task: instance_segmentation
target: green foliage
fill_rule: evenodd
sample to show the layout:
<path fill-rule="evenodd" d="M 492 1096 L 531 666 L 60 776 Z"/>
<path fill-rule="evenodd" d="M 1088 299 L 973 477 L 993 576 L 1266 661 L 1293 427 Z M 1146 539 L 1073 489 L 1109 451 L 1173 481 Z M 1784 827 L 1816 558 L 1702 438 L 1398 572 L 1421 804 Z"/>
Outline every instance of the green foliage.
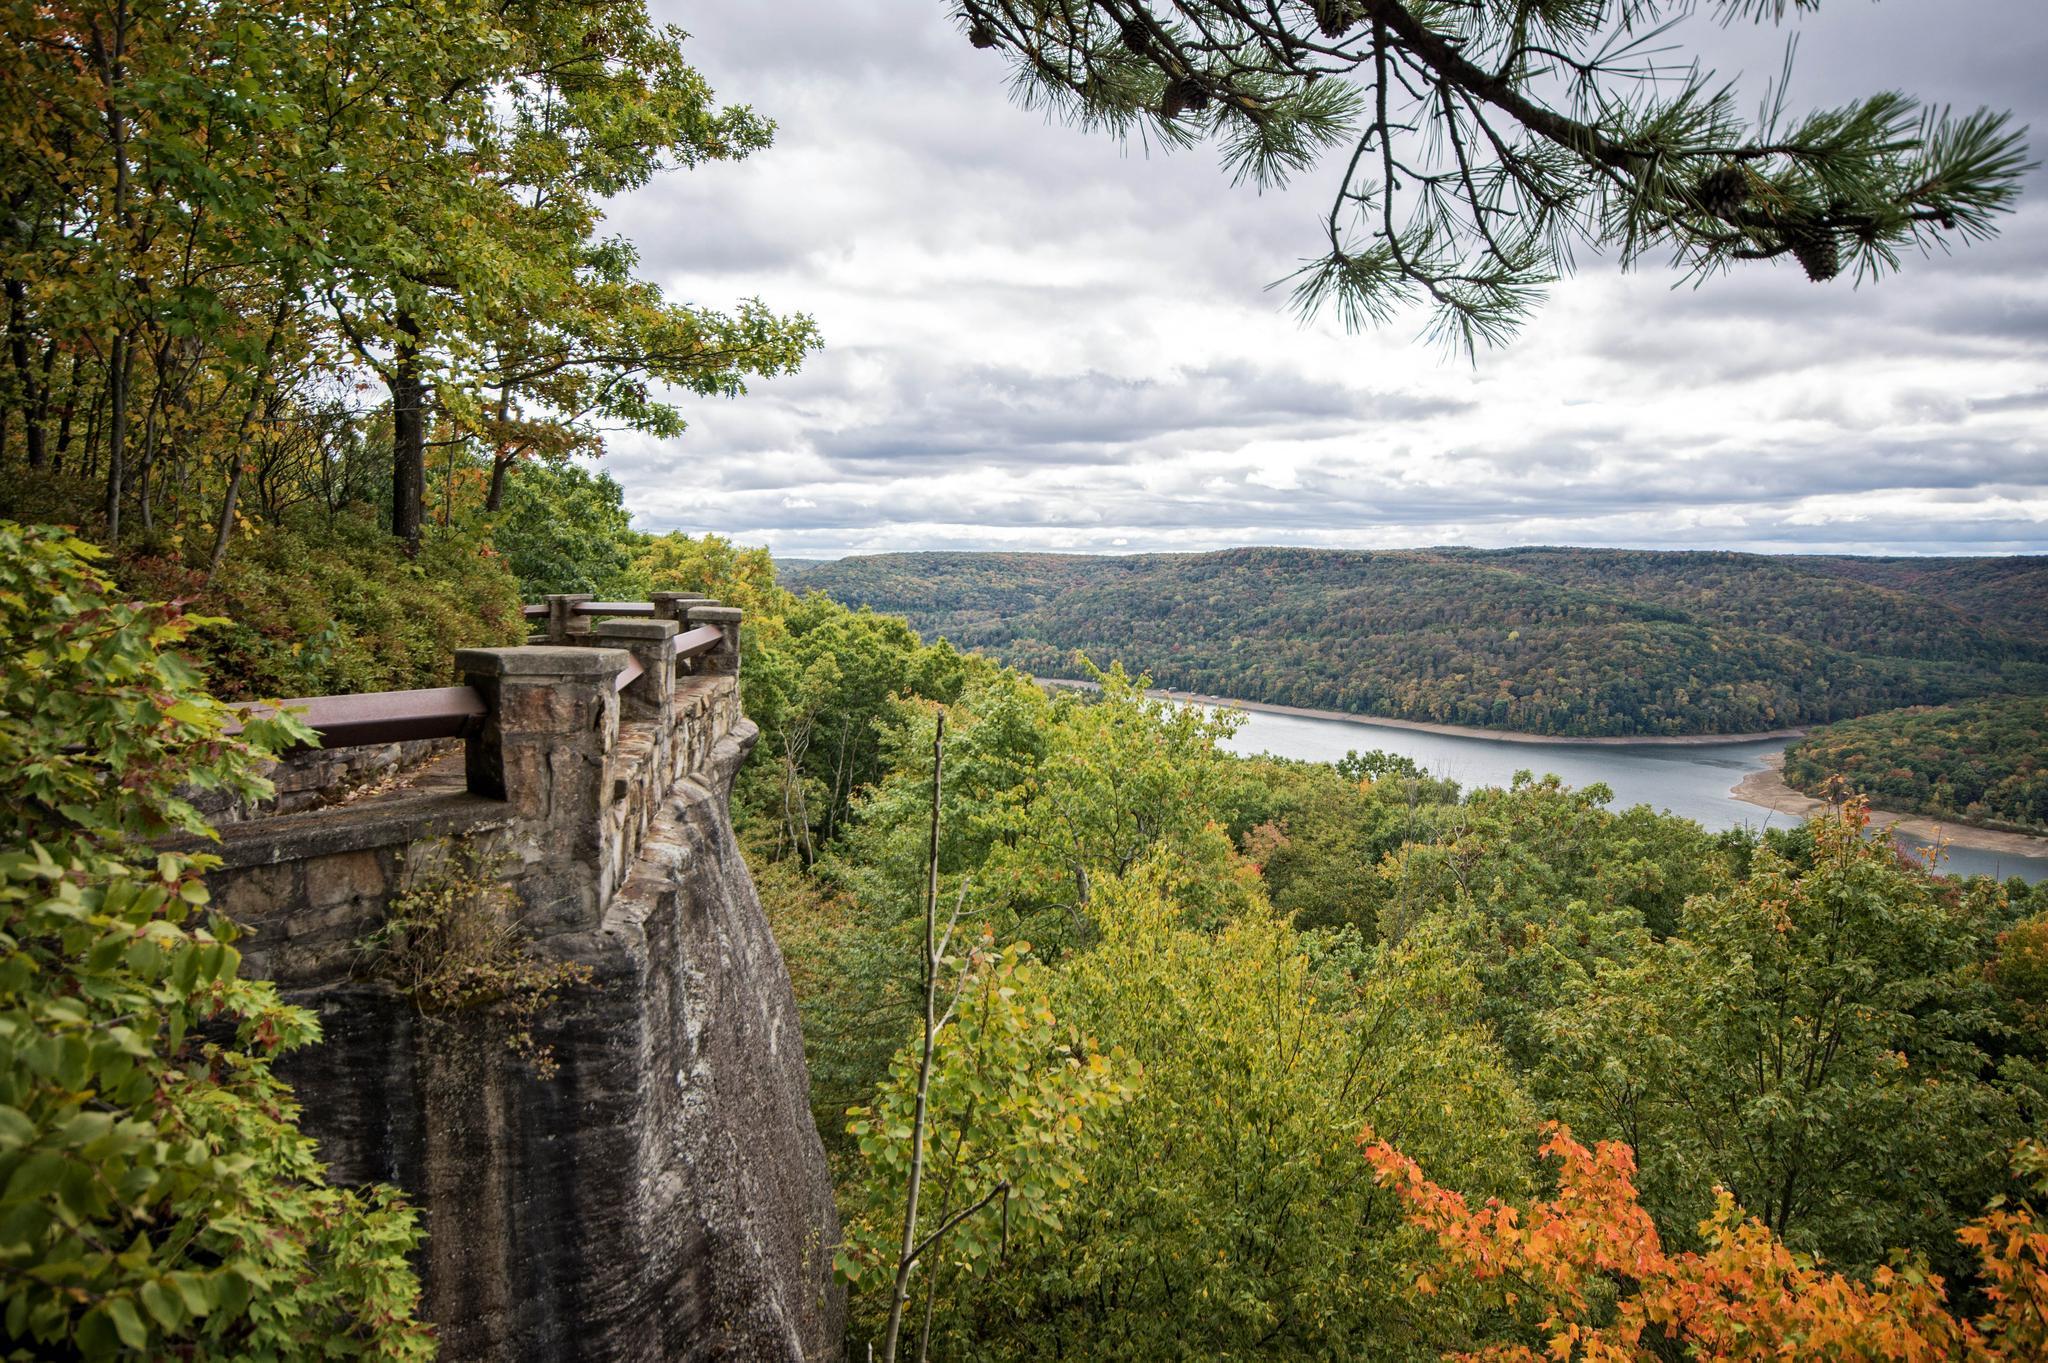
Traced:
<path fill-rule="evenodd" d="M 1784 776 L 1789 785 L 1813 795 L 1837 794 L 1834 780 L 1839 776 L 1847 793 L 1864 795 L 1886 809 L 1925 813 L 1987 826 L 2048 832 L 2048 696 L 2012 696 L 1934 707 L 1895 711 L 1842 722 L 1811 734 L 1786 750 Z"/>
<path fill-rule="evenodd" d="M 185 791 L 219 789 L 247 798 L 267 793 L 258 762 L 306 731 L 288 718 L 258 721 L 230 736 L 230 716 L 174 651 L 205 620 L 115 597 L 90 548 L 64 532 L 0 523 L 0 894 L 0 1317 L 14 1357 L 423 1358 L 432 1352 L 426 1331 L 411 1319 L 419 1288 L 405 1257 L 420 1240 L 412 1214 L 383 1187 L 360 1192 L 329 1187 L 271 1060 L 318 1037 L 312 1016 L 281 1003 L 271 985 L 240 978 L 235 924 L 207 908 L 206 854 L 153 848 L 153 839 L 209 834 Z"/>
<path fill-rule="evenodd" d="M 1456 784 L 1427 778 L 1409 760 L 1376 753 L 1350 754 L 1336 765 L 1259 758 L 1246 763 L 1232 798 L 1229 825 L 1246 853 L 1257 865 L 1274 906 L 1291 914 L 1299 928 L 1353 926 L 1370 940 L 1378 936 L 1380 910 L 1387 896 L 1378 868 L 1382 858 L 1407 844 L 1432 838 L 1447 808 L 1457 805 Z"/>
<path fill-rule="evenodd" d="M 1232 767 L 1213 744 L 1235 727 L 1237 717 L 1146 699 L 1142 680 L 1112 668 L 1096 693 L 1049 696 L 1026 679 L 1008 673 L 974 684 L 950 709 L 941 866 L 950 884 L 967 883 L 967 917 L 992 924 L 1000 937 L 1030 939 L 1052 958 L 1093 938 L 1090 908 L 1096 880 L 1125 873 L 1158 848 L 1194 863 L 1213 862 L 1213 831 Z M 830 872 L 868 904 L 913 904 L 922 873 L 923 845 L 912 812 L 923 797 L 909 753 L 930 745 L 930 711 L 908 706 L 889 736 L 890 770 L 857 806 L 855 821 L 832 858 Z M 1213 896 L 1201 907 L 1211 922 L 1226 918 L 1240 898 L 1225 877 L 1198 886 Z"/>
<path fill-rule="evenodd" d="M 1983 1044 L 2000 1026 L 1981 966 L 2012 917 L 2001 893 L 1987 880 L 1953 887 L 1904 865 L 1883 841 L 1865 841 L 1859 807 L 1816 822 L 1813 863 L 1801 869 L 1762 849 L 1743 883 L 1687 901 L 1677 936 L 1630 959 L 1601 962 L 1587 988 L 1548 1015 L 1539 1089 L 1557 1116 L 1584 1132 L 1631 1141 L 1641 1160 L 1645 1201 L 1663 1226 L 1682 1229 L 1711 1211 L 1717 1185 L 1788 1244 L 1866 1268 L 1899 1246 L 1920 1250 L 1951 1270 L 1964 1271 L 1952 1232 L 2000 1185 L 2003 1150 L 2026 1131 L 2025 1111 L 2037 1098 L 1998 1082 Z"/>
<path fill-rule="evenodd" d="M 1686 821 L 1660 816 L 1641 806 L 1617 814 L 1605 809 L 1611 794 L 1601 785 L 1573 791 L 1548 776 L 1542 782 L 1520 779 L 1510 790 L 1482 789 L 1439 818 L 1435 836 L 1409 842 L 1381 862 L 1385 901 L 1380 911 L 1381 935 L 1396 941 L 1416 931 L 1449 941 L 1484 983 L 1484 1010 L 1521 1069 L 1533 1068 L 1547 1047 L 1538 1027 L 1542 1013 L 1573 997 L 1603 962 L 1633 960 L 1658 936 L 1676 929 L 1680 906 L 1690 895 L 1725 885 L 1733 870 L 1718 841 Z"/>
<path fill-rule="evenodd" d="M 1363 1126 L 1426 1144 L 1467 1196 L 1523 1197 L 1542 1176 L 1533 1156 L 1539 1115 L 1637 1146 L 1643 1196 L 1669 1242 L 1690 1241 L 1722 1185 L 1787 1244 L 1864 1273 L 1897 1251 L 1923 1256 L 1967 1293 L 1986 1287 L 1955 1232 L 2017 1180 L 2003 1153 L 2048 1113 L 2042 897 L 2025 886 L 1937 880 L 1841 823 L 1726 835 L 1546 777 L 1468 793 L 1378 753 L 1331 766 L 1222 756 L 1218 716 L 1152 700 L 1118 667 L 1085 693 L 968 663 L 956 696 L 915 691 L 912 634 L 811 595 L 816 622 L 760 642 L 769 660 L 807 631 L 857 641 L 886 660 L 850 689 L 835 670 L 859 661 L 836 647 L 767 664 L 783 707 L 823 733 L 850 719 L 871 733 L 849 807 L 806 874 L 798 857 L 771 864 L 761 879 L 797 980 L 817 1110 L 870 1243 L 852 1267 L 872 1292 L 901 1187 L 835 1129 L 839 1110 L 872 1106 L 881 1081 L 900 1109 L 908 1073 L 893 1043 L 913 1028 L 934 699 L 946 705 L 948 743 L 940 847 L 943 892 L 997 944 L 1037 943 L 1052 1014 L 1121 1067 L 1132 1095 L 1092 1123 L 1057 1220 L 917 1281 L 910 1316 L 935 1358 L 1434 1357 L 1440 1341 L 1484 1339 L 1499 1313 L 1462 1285 L 1415 1286 L 1430 1256 L 1384 1193 L 1358 1177 L 1354 1141 Z M 963 638 L 1014 627 L 1023 648 L 1053 612 L 1119 622 L 1185 660 L 1228 633 L 1212 664 L 1253 680 L 1268 674 L 1261 628 L 1361 600 L 1331 593 L 1343 572 L 1396 622 L 1338 612 L 1318 637 L 1418 623 L 1427 685 L 1474 686 L 1465 658 L 1428 636 L 1432 620 L 1464 628 L 1491 591 L 1521 603 L 1487 628 L 1543 643 L 1543 611 L 1578 635 L 1586 662 L 1636 686 L 1657 664 L 1615 648 L 1610 619 L 1697 634 L 1710 654 L 1757 621 L 1898 670 L 2030 666 L 2039 644 L 1805 562 L 1789 574 L 1738 556 L 1587 555 L 1552 551 L 1345 558 L 1258 551 L 1192 561 L 973 555 L 858 561 L 800 569 L 798 585 L 867 580 L 938 609 L 958 585 Z M 1778 704 L 1762 690 L 1699 692 L 1697 705 Z M 958 1207 L 998 1186 L 991 1176 L 967 1180 Z"/>
<path fill-rule="evenodd" d="M 897 717 L 896 698 L 956 701 L 971 678 L 988 679 L 996 669 L 982 660 L 963 656 L 943 642 L 925 646 L 900 618 L 851 611 L 819 594 L 795 600 L 784 595 L 778 615 L 751 615 L 743 628 L 743 686 L 748 712 L 762 727 L 760 754 L 742 779 L 741 801 L 746 812 L 773 825 L 773 849 L 796 853 L 807 863 L 842 829 L 857 793 L 879 781 L 884 773 L 883 725 Z M 747 583 L 734 571 L 694 573 L 684 580 L 734 583 L 747 596 Z M 666 553 L 674 539 L 654 541 Z M 756 588 L 751 594 L 776 600 L 770 593 Z"/>
<path fill-rule="evenodd" d="M 1930 557 L 1797 558 L 1791 563 L 1911 597 L 1944 602 L 1985 627 L 2036 640 L 2048 637 L 2048 564 L 2037 554 L 1998 559 Z"/>
<path fill-rule="evenodd" d="M 591 472 L 577 463 L 532 461 L 521 466 L 508 482 L 501 512 L 495 519 L 491 534 L 516 582 L 522 601 L 535 602 L 552 593 L 583 593 L 607 600 L 644 600 L 645 589 L 632 563 L 636 541 L 618 484 L 605 471 Z"/>
<path fill-rule="evenodd" d="M 1838 719 L 1894 706 L 2020 689 L 2048 681 L 2048 637 L 1974 621 L 1932 596 L 1846 583 L 1826 562 L 1743 555 L 1540 550 L 1351 552 L 1243 548 L 1211 554 L 1114 557 L 994 554 L 885 555 L 810 566 L 792 576 L 792 585 L 907 616 L 915 627 L 1045 676 L 1073 676 L 1072 653 L 1119 659 L 1165 686 L 1237 698 L 1407 719 L 1577 736 L 1757 732 Z"/>
<path fill-rule="evenodd" d="M 1975 1267 L 1954 1233 L 2016 1178 L 2001 1153 L 2048 1113 L 2039 897 L 2025 888 L 1939 881 L 1838 824 L 1730 835 L 1524 774 L 1507 790 L 1461 791 L 1377 754 L 1353 755 L 1341 767 L 1223 756 L 1217 716 L 1145 699 L 1141 681 L 1112 668 L 1095 692 L 1046 692 L 1015 672 L 970 671 L 950 704 L 940 847 L 943 892 L 994 944 L 1037 943 L 1051 1015 L 1107 1057 L 1131 1096 L 1092 1119 L 1052 1223 L 988 1243 L 913 1283 L 910 1319 L 934 1358 L 1433 1357 L 1439 1341 L 1484 1338 L 1491 1308 L 1461 1285 L 1414 1286 L 1430 1255 L 1386 1195 L 1360 1176 L 1353 1141 L 1365 1125 L 1431 1152 L 1468 1196 L 1524 1197 L 1541 1175 L 1532 1155 L 1539 1115 L 1637 1145 L 1644 1196 L 1670 1241 L 1687 1241 L 1723 1185 L 1788 1244 L 1864 1271 L 1896 1249 L 1922 1254 L 1969 1292 Z M 911 1075 L 895 1043 L 913 1029 L 934 701 L 903 699 L 909 634 L 876 649 L 891 660 L 863 690 L 814 689 L 808 722 L 829 731 L 838 706 L 877 733 L 868 782 L 808 873 L 796 856 L 769 864 L 760 880 L 798 985 L 817 1108 L 863 1245 L 844 1265 L 858 1278 L 857 1327 L 881 1316 L 904 1149 L 872 1116 L 886 1100 L 900 1114 Z M 886 641 L 890 624 L 809 597 L 827 635 Z M 948 1207 L 971 1206 L 1002 1179 L 964 1174 Z M 836 1119 L 849 1105 L 868 1110 L 851 1148 Z M 1000 1123 L 967 1144 L 999 1147 Z M 984 579 L 975 609 L 1004 589 Z M 763 642 L 770 658 L 800 633 Z"/>
<path fill-rule="evenodd" d="M 914 1243 L 921 1249 L 913 1292 L 929 1307 L 963 1278 L 984 1278 L 1017 1256 L 1057 1247 L 1066 1218 L 1089 1197 L 1083 1163 L 1107 1114 L 1131 1096 L 1122 1066 L 1054 1014 L 1052 975 L 1021 942 L 1001 948 L 986 940 L 941 966 L 952 992 L 936 1031 L 926 1109 L 924 1179 Z M 919 1040 L 901 1048 L 870 1104 L 851 1110 L 846 1127 L 860 1153 L 837 1271 L 855 1290 L 861 1320 L 885 1313 L 900 1251 L 920 1063 Z"/>
<path fill-rule="evenodd" d="M 1409 1262 L 1420 1242 L 1357 1167 L 1356 1138 L 1364 1122 L 1391 1123 L 1457 1170 L 1464 1185 L 1506 1195 L 1521 1188 L 1529 1110 L 1473 1013 L 1472 982 L 1444 957 L 1410 952 L 1365 955 L 1356 975 L 1322 955 L 1258 903 L 1214 928 L 1178 896 L 1191 878 L 1162 851 L 1098 887 L 1099 942 L 1061 967 L 1057 1009 L 1140 1074 L 1134 1098 L 1107 1114 L 1081 1163 L 1085 1191 L 1054 1241 L 1017 1251 L 1004 1271 L 956 1287 L 939 1309 L 936 1356 L 986 1358 L 1426 1357 L 1424 1322 L 1455 1305 L 1413 1298 Z"/>
<path fill-rule="evenodd" d="M 506 1045 L 544 1080 L 558 1072 L 552 1048 L 534 1036 L 535 1023 L 567 987 L 591 983 L 592 969 L 581 962 L 544 960 L 533 950 L 531 937 L 520 921 L 518 896 L 504 883 L 501 861 L 466 845 L 425 849 L 406 867 L 406 882 L 376 930 L 360 942 L 370 973 L 391 982 L 429 1018 L 485 1009 L 504 1025 Z"/>
<path fill-rule="evenodd" d="M 132 559 L 119 566 L 124 585 L 150 599 L 188 598 L 220 619 L 194 637 L 195 653 L 204 662 L 212 689 L 226 698 L 298 696 L 450 685 L 455 647 L 519 643 L 525 636 L 517 584 L 486 538 L 471 532 L 429 526 L 415 559 L 392 554 L 388 537 L 365 515 L 303 508 L 252 534 L 211 586 L 172 559 Z"/>
<path fill-rule="evenodd" d="M 606 202 L 669 169 L 740 159 L 769 145 L 773 125 L 743 106 L 723 106 L 683 54 L 685 36 L 636 2 L 608 5 L 599 23 L 579 4 L 443 0 L 400 12 L 303 1 L 46 6 L 8 0 L 5 17 L 21 58 L 0 91 L 0 165 L 11 189 L 0 255 L 12 363 L 0 377 L 0 509 L 17 510 L 61 489 L 61 519 L 208 577 L 218 574 L 242 536 L 304 502 L 337 509 L 374 496 L 412 555 L 426 515 L 452 527 L 499 508 L 508 477 L 525 462 L 602 453 L 604 431 L 625 428 L 669 438 L 685 428 L 674 395 L 738 395 L 750 379 L 791 372 L 819 341 L 812 321 L 747 298 L 724 310 L 678 305 L 642 277 L 633 247 L 602 232 Z M 359 396 L 381 386 L 390 402 L 374 409 Z"/>
<path fill-rule="evenodd" d="M 640 591 L 695 592 L 762 618 L 776 614 L 787 608 L 788 596 L 777 584 L 773 562 L 765 547 L 739 547 L 729 540 L 709 532 L 696 538 L 673 531 L 667 535 L 645 537 L 632 553 L 632 573 Z"/>
<path fill-rule="evenodd" d="M 2019 1030 L 2048 1042 L 2048 915 L 2040 915 L 2019 923 L 1999 939 L 1996 957 L 1987 965 L 1987 973 L 1999 996 L 2016 1011 Z"/>

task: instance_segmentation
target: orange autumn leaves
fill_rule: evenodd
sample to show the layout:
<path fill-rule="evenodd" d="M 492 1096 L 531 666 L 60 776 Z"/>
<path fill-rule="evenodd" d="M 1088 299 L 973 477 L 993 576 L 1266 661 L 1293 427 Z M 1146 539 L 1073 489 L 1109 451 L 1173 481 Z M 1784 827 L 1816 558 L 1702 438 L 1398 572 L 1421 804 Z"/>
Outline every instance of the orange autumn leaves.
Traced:
<path fill-rule="evenodd" d="M 1431 1182 L 1414 1161 L 1367 1129 L 1360 1141 L 1378 1182 L 1401 1197 L 1411 1223 L 1433 1233 L 1444 1256 L 1442 1274 L 1456 1274 L 1498 1294 L 1500 1333 L 1544 1344 L 1495 1340 L 1459 1357 L 1495 1363 L 1618 1363 L 1670 1358 L 1673 1344 L 1698 1360 L 2031 1360 L 2048 1358 L 2048 1231 L 2031 1207 L 1997 1205 L 1958 1233 L 1980 1257 L 1982 1309 L 1971 1317 L 1953 1313 L 1942 1278 L 1910 1264 L 1880 1267 L 1866 1282 L 1836 1273 L 1792 1252 L 1723 1193 L 1713 1216 L 1701 1226 L 1707 1248 L 1672 1254 L 1636 1198 L 1634 1153 L 1624 1144 L 1604 1141 L 1590 1150 L 1554 1123 L 1542 1151 L 1561 1162 L 1558 1194 L 1523 1211 L 1496 1201 L 1472 1209 L 1461 1194 Z M 2038 1174 L 2048 1154 L 2028 1146 L 2020 1160 Z M 1415 1289 L 1434 1294 L 1439 1284 L 1425 1273 Z"/>

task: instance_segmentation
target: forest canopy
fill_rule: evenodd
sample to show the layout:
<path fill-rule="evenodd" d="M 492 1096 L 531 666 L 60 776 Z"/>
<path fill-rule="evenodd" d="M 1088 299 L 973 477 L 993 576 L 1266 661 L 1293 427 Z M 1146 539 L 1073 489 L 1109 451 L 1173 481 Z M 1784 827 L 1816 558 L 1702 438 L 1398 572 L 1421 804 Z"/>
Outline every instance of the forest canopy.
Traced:
<path fill-rule="evenodd" d="M 1815 796 L 1864 795 L 1885 808 L 2034 832 L 2048 831 L 2048 695 L 1993 697 L 1943 706 L 1902 709 L 1835 724 L 1809 735 L 1787 749 L 1784 771 L 1787 784 Z"/>
<path fill-rule="evenodd" d="M 1233 698 L 1576 737 L 1761 732 L 1830 721 L 1894 707 L 2023 689 L 2048 682 L 2048 632 L 2013 610 L 2039 572 L 2033 559 L 1963 560 L 1994 583 L 1959 605 L 1941 591 L 1866 581 L 1862 560 L 1589 549 L 1351 551 L 1257 548 L 1206 553 L 1107 557 L 981 553 L 882 555 L 808 565 L 787 574 L 793 585 L 907 617 L 919 628 L 1042 676 L 1074 676 L 1076 652 L 1142 669 L 1164 686 Z"/>

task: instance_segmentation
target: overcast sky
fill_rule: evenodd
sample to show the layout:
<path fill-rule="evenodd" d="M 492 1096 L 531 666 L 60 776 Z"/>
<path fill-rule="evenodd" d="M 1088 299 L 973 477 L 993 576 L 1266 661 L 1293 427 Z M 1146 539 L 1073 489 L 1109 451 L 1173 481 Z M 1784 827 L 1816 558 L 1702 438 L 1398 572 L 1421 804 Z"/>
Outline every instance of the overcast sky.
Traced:
<path fill-rule="evenodd" d="M 643 528 L 717 532 L 794 557 L 941 547 L 1129 551 L 1276 544 L 1371 547 L 1545 543 L 1847 552 L 2048 551 L 2048 178 L 2037 172 L 1999 241 L 1923 260 L 1877 285 L 1810 285 L 1789 257 L 1690 288 L 1649 262 L 1626 277 L 1609 261 L 1585 260 L 1515 343 L 1466 363 L 1419 339 L 1419 313 L 1371 334 L 1346 335 L 1332 318 L 1302 325 L 1266 287 L 1315 252 L 1327 174 L 1275 195 L 1231 188 L 1208 148 L 1160 157 L 1048 121 L 1009 102 L 1001 57 L 972 49 L 933 0 L 655 0 L 656 13 L 691 32 L 693 56 L 724 100 L 749 103 L 778 122 L 777 145 L 745 163 L 672 174 L 615 208 L 613 225 L 640 245 L 644 271 L 682 301 L 720 307 L 749 295 L 816 316 L 827 342 L 796 377 L 760 383 L 736 402 L 691 400 L 680 440 L 617 437 L 606 460 Z M 1833 0 L 1801 24 L 1795 108 L 1890 88 L 1958 106 L 2011 108 L 2034 127 L 2033 159 L 2048 152 L 2048 23 L 2039 0 Z M 1780 63 L 1784 30 L 1722 29 L 1701 18 L 1679 32 L 1754 103 Z"/>

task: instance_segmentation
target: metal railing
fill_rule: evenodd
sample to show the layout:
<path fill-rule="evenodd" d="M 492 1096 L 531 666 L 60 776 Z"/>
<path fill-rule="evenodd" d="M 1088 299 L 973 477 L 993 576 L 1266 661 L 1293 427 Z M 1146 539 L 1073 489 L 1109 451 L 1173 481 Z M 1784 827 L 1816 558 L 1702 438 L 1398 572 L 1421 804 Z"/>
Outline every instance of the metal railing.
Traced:
<path fill-rule="evenodd" d="M 292 711 L 315 732 L 322 748 L 377 745 L 418 740 L 466 738 L 475 735 L 490 712 L 485 699 L 473 686 L 462 686 L 292 698 L 274 702 L 244 702 L 232 707 L 250 716 Z M 678 667 L 718 650 L 726 635 L 718 625 L 705 625 L 676 634 L 670 643 Z M 580 602 L 575 609 L 578 615 L 650 619 L 659 617 L 657 604 L 646 602 Z M 643 662 L 629 653 L 626 667 L 614 677 L 614 690 L 621 692 L 645 675 Z M 547 618 L 550 607 L 529 605 L 522 608 L 527 618 Z M 233 723 L 228 732 L 238 732 L 241 725 Z"/>
<path fill-rule="evenodd" d="M 467 737 L 477 729 L 489 712 L 485 700 L 472 686 L 464 686 L 295 698 L 274 702 L 245 702 L 232 707 L 253 716 L 292 711 L 315 732 L 323 749 L 431 739 Z M 230 732 L 239 732 L 240 725 L 230 725 Z"/>

